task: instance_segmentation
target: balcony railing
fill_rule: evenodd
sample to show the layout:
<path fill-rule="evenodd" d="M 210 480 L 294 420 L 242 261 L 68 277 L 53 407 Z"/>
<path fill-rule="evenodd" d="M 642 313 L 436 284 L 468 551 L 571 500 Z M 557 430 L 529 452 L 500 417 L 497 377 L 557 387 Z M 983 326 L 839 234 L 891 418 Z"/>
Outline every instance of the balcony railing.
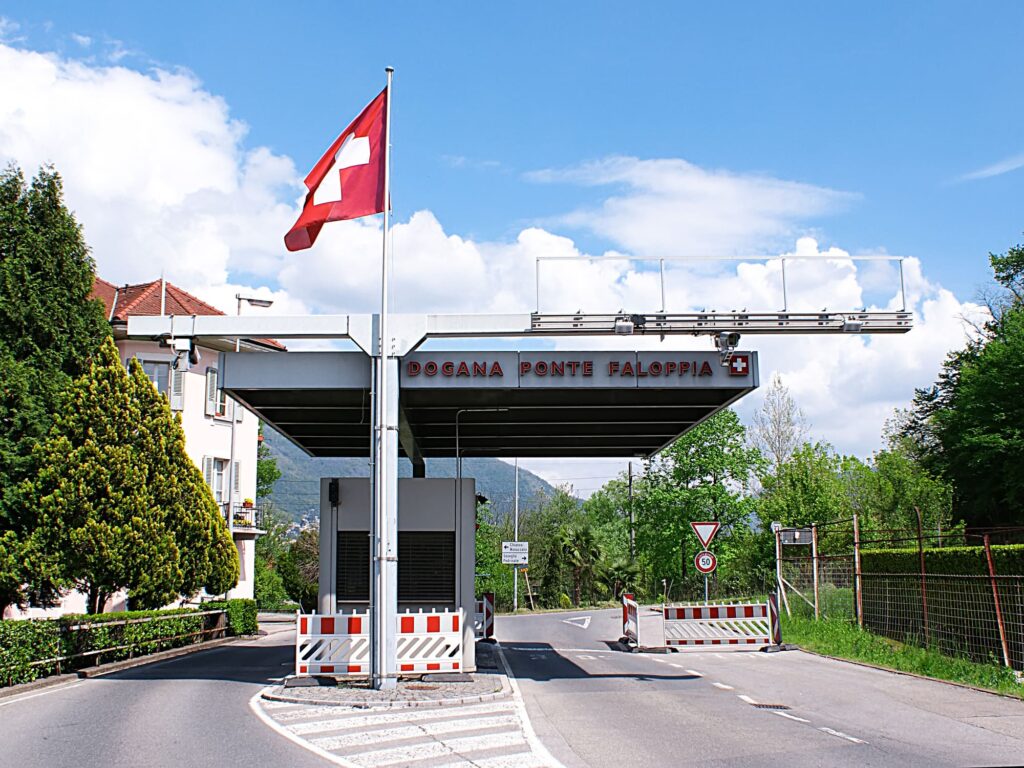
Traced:
<path fill-rule="evenodd" d="M 222 503 L 220 509 L 222 518 L 227 522 L 229 507 L 232 517 L 233 526 L 237 530 L 259 530 L 262 526 L 264 510 L 262 506 L 255 505 L 247 506 L 242 503 Z"/>

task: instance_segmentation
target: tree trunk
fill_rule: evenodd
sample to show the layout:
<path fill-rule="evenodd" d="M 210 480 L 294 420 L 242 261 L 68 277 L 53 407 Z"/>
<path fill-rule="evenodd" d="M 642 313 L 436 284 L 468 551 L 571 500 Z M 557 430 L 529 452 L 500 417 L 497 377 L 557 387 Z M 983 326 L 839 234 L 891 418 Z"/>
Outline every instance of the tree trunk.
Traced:
<path fill-rule="evenodd" d="M 93 584 L 89 586 L 87 607 L 88 613 L 97 614 L 102 613 L 109 594 L 97 585 Z"/>
<path fill-rule="evenodd" d="M 581 573 L 581 569 L 577 568 L 573 568 L 574 594 L 574 603 L 575 607 L 579 607 L 581 602 L 582 580 Z"/>

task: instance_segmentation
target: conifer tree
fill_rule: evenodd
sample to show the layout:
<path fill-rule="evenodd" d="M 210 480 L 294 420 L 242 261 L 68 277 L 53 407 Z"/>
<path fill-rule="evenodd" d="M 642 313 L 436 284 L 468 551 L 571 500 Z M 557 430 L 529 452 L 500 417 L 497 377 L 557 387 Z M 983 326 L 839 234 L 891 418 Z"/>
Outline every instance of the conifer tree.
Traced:
<path fill-rule="evenodd" d="M 60 394 L 72 379 L 85 371 L 90 357 L 109 333 L 100 302 L 90 299 L 95 268 L 77 222 L 64 204 L 61 177 L 51 168 L 43 168 L 29 186 L 18 168 L 10 167 L 0 172 L 0 611 L 9 604 L 31 601 L 45 604 L 55 593 L 54 577 L 25 546 L 36 523 L 35 509 L 21 501 L 17 488 L 34 473 L 32 447 L 49 432 Z M 28 594 L 21 588 L 28 582 Z"/>
<path fill-rule="evenodd" d="M 227 527 L 221 517 L 211 490 L 204 480 L 200 471 L 186 452 L 184 435 L 179 416 L 171 412 L 167 401 L 154 387 L 137 360 L 133 359 L 130 365 L 130 374 L 140 409 L 140 429 L 138 439 L 138 450 L 146 459 L 147 483 L 152 495 L 154 505 L 164 513 L 166 525 L 174 537 L 179 555 L 180 583 L 177 590 L 183 596 L 192 596 L 204 588 L 211 595 L 225 592 L 236 584 L 239 575 L 238 554 Z"/>
<path fill-rule="evenodd" d="M 182 580 L 179 549 L 166 519 L 171 515 L 156 504 L 152 453 L 159 439 L 151 425 L 145 424 L 137 393 L 111 338 L 106 339 L 86 373 L 71 385 L 49 435 L 35 451 L 39 469 L 37 476 L 23 484 L 23 498 L 38 510 L 39 524 L 33 535 L 31 550 L 50 562 L 57 562 L 63 575 L 88 597 L 89 611 L 100 612 L 108 596 L 125 588 L 140 608 L 162 605 L 177 597 Z"/>

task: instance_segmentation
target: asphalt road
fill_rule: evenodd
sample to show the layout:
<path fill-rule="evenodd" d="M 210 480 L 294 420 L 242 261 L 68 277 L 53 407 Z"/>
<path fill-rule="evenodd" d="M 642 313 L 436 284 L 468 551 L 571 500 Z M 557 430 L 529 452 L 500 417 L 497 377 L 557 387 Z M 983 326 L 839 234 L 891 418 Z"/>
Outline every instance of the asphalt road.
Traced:
<path fill-rule="evenodd" d="M 228 645 L 179 658 L 12 699 L 0 700 L 0 766 L 15 768 L 90 768 L 94 767 L 127 768 L 255 767 L 323 768 L 325 761 L 271 731 L 249 708 L 249 699 L 272 679 L 289 673 L 294 641 L 294 624 L 263 626 L 272 633 L 257 640 Z"/>
<path fill-rule="evenodd" d="M 673 766 L 932 766 L 1021 765 L 1024 761 L 1024 703 L 988 694 L 825 659 L 797 651 L 774 653 L 697 650 L 666 654 L 632 654 L 611 650 L 608 643 L 621 635 L 620 610 L 497 617 L 496 632 L 520 686 L 534 730 L 553 755 L 569 767 L 607 768 Z M 656 631 L 657 614 L 643 614 L 642 632 Z"/>
<path fill-rule="evenodd" d="M 534 731 L 548 750 L 568 768 L 656 768 L 660 766 L 941 766 L 1018 765 L 1024 763 L 1024 703 L 950 686 L 823 659 L 796 651 L 780 653 L 691 651 L 671 654 L 631 654 L 611 649 L 620 633 L 619 610 L 497 618 L 497 634 L 517 681 Z M 0 766 L 32 768 L 150 766 L 220 766 L 322 768 L 328 763 L 277 734 L 253 714 L 248 702 L 266 683 L 287 673 L 291 665 L 293 626 L 269 627 L 269 636 L 119 673 L 0 701 Z M 483 727 L 466 716 L 437 712 L 436 720 L 459 720 L 458 727 Z M 657 615 L 643 614 L 642 632 L 654 631 Z M 448 758 L 422 756 L 410 764 L 433 765 Z M 280 717 L 302 718 L 285 707 L 277 711 Z"/>

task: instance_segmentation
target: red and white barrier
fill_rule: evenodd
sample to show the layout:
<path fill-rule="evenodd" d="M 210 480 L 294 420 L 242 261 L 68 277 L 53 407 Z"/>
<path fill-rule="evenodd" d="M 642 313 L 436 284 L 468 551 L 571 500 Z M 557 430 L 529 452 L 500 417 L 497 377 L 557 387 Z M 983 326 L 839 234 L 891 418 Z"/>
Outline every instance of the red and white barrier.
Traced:
<path fill-rule="evenodd" d="M 638 647 L 640 646 L 639 635 L 639 607 L 637 602 L 632 599 L 632 594 L 623 594 L 623 635 L 627 643 Z"/>
<path fill-rule="evenodd" d="M 365 677 L 369 676 L 369 621 L 368 610 L 328 615 L 297 615 L 295 676 L 318 675 Z M 399 672 L 416 674 L 437 671 L 460 671 L 462 667 L 462 634 L 463 616 L 460 608 L 456 611 L 404 613 L 398 615 L 397 658 Z"/>
<path fill-rule="evenodd" d="M 462 666 L 462 610 L 453 611 L 407 614 L 399 615 L 399 633 L 397 637 L 397 653 L 399 672 L 418 673 L 440 671 L 460 671 Z"/>
<path fill-rule="evenodd" d="M 781 643 L 781 631 L 779 625 L 777 607 L 774 602 L 774 596 L 764 603 L 730 604 L 712 604 L 681 606 L 664 606 L 663 611 L 663 623 L 666 646 L 754 646 L 777 645 Z"/>
<path fill-rule="evenodd" d="M 296 630 L 296 657 L 295 672 L 296 676 L 307 675 L 363 676 L 369 675 L 369 620 L 368 611 L 352 611 L 354 612 L 329 615 L 297 615 Z"/>
<path fill-rule="evenodd" d="M 474 634 L 477 639 L 488 639 L 494 637 L 494 611 L 495 597 L 493 592 L 483 593 L 482 599 L 477 600 L 476 605 L 474 619 Z"/>

